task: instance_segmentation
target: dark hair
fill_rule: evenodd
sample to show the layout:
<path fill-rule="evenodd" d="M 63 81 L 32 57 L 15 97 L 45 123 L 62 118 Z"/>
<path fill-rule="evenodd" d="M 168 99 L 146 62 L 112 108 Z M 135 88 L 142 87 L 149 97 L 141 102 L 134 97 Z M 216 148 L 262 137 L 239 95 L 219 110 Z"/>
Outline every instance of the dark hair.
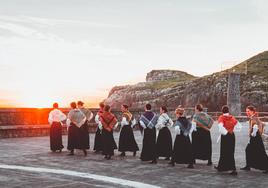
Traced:
<path fill-rule="evenodd" d="M 222 113 L 229 113 L 229 107 L 226 105 L 225 104 L 222 108 Z"/>
<path fill-rule="evenodd" d="M 161 108 L 166 114 L 168 111 L 168 110 L 166 106 L 161 106 Z"/>
<path fill-rule="evenodd" d="M 73 109 L 77 107 L 76 103 L 75 102 L 71 102 L 70 105 L 72 109 L 73 107 Z"/>
<path fill-rule="evenodd" d="M 182 116 L 183 115 L 185 110 L 184 109 L 180 104 L 176 109 L 175 112 L 175 114 L 178 114 Z"/>
<path fill-rule="evenodd" d="M 203 105 L 201 104 L 197 104 L 195 108 L 199 111 L 201 111 L 199 112 L 203 111 Z"/>
<path fill-rule="evenodd" d="M 152 108 L 151 103 L 150 105 L 149 103 L 145 105 L 146 110 L 151 110 Z"/>
<path fill-rule="evenodd" d="M 84 104 L 84 102 L 80 101 L 79 102 L 78 100 L 77 105 L 83 106 Z"/>
<path fill-rule="evenodd" d="M 253 106 L 247 106 L 247 110 L 248 109 L 251 111 L 256 112 L 256 108 Z"/>
<path fill-rule="evenodd" d="M 100 108 L 104 108 L 105 106 L 104 102 L 100 102 L 99 105 Z"/>
<path fill-rule="evenodd" d="M 59 107 L 58 103 L 53 103 L 53 108 L 58 108 Z"/>
<path fill-rule="evenodd" d="M 126 109 L 130 108 L 127 106 L 129 105 L 124 104 L 122 106 Z"/>
<path fill-rule="evenodd" d="M 109 112 L 109 110 L 112 108 L 108 105 L 105 105 L 104 107 L 104 111 Z"/>

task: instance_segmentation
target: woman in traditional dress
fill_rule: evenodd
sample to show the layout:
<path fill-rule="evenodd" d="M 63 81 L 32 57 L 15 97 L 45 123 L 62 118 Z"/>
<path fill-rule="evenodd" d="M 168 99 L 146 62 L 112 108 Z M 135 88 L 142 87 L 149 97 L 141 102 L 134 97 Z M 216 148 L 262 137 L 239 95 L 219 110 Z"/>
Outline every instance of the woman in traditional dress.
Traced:
<path fill-rule="evenodd" d="M 170 160 L 170 158 L 172 154 L 172 137 L 169 128 L 170 127 L 174 124 L 173 123 L 172 119 L 168 116 L 167 112 L 168 112 L 167 108 L 165 106 L 161 106 L 163 107 L 160 107 L 160 115 L 157 121 L 156 127 L 157 131 L 159 131 L 156 144 L 156 153 L 157 157 L 165 157 L 165 160 Z"/>
<path fill-rule="evenodd" d="M 97 129 L 95 134 L 94 145 L 94 149 L 93 149 L 95 152 L 96 153 L 102 152 L 102 140 L 101 135 L 102 125 L 101 127 L 100 121 L 99 119 L 101 115 L 103 112 L 104 106 L 105 106 L 103 102 L 101 102 L 100 104 L 99 102 L 99 107 L 100 107 L 98 112 L 96 116 L 95 117 L 95 121 L 97 124 Z"/>
<path fill-rule="evenodd" d="M 218 119 L 218 123 L 219 131 L 221 135 L 220 157 L 218 164 L 219 165 L 214 167 L 218 172 L 231 171 L 230 175 L 237 175 L 237 171 L 236 170 L 234 154 L 235 152 L 235 136 L 234 132 L 235 128 L 241 127 L 240 123 L 233 116 L 229 114 L 229 109 L 226 105 L 222 107 L 222 113 L 223 113 Z"/>
<path fill-rule="evenodd" d="M 77 104 L 79 110 L 86 116 L 86 120 L 84 124 L 80 127 L 81 134 L 81 138 L 80 139 L 82 143 L 81 143 L 85 149 L 89 149 L 90 148 L 90 144 L 89 129 L 89 123 L 90 121 L 93 117 L 93 113 L 88 109 L 84 107 L 84 103 L 82 101 L 78 101 Z"/>
<path fill-rule="evenodd" d="M 145 113 L 142 114 L 139 121 L 140 126 L 143 128 L 143 145 L 141 154 L 140 159 L 143 161 L 151 161 L 152 164 L 156 164 L 157 163 L 156 148 L 156 132 L 155 125 L 156 127 L 158 117 L 157 116 L 154 112 L 151 111 L 151 107 L 152 108 L 150 104 L 146 104 L 145 107 Z"/>
<path fill-rule="evenodd" d="M 135 139 L 132 127 L 133 126 L 135 125 L 135 120 L 130 112 L 129 113 L 128 106 L 124 104 L 124 105 L 121 106 L 121 111 L 123 112 L 121 124 L 121 129 L 119 139 L 119 151 L 121 152 L 120 156 L 124 156 L 126 155 L 125 152 L 128 151 L 133 152 L 133 156 L 136 156 L 136 153 L 139 149 Z"/>
<path fill-rule="evenodd" d="M 81 110 L 77 109 L 77 106 L 75 102 L 72 102 L 70 105 L 72 109 L 71 110 L 68 114 L 67 119 L 68 117 L 66 124 L 67 122 L 68 134 L 68 145 L 67 149 L 70 150 L 70 154 L 68 155 L 74 155 L 74 149 L 79 149 L 83 150 L 85 157 L 87 154 L 87 150 L 86 152 L 87 147 L 83 141 L 84 129 L 80 129 L 81 126 L 85 124 L 86 120 L 86 116 L 84 114 Z"/>
<path fill-rule="evenodd" d="M 174 125 L 175 127 L 176 138 L 175 139 L 173 150 L 171 161 L 169 164 L 172 166 L 175 166 L 175 163 L 182 164 L 188 164 L 187 168 L 194 168 L 193 164 L 194 160 L 193 151 L 191 140 L 191 135 L 194 128 L 191 123 L 184 115 L 184 110 L 182 107 L 178 107 L 175 111 L 176 117 L 177 119 Z"/>
<path fill-rule="evenodd" d="M 51 126 L 50 129 L 50 147 L 51 151 L 55 152 L 55 151 L 59 150 L 60 153 L 64 147 L 62 143 L 62 121 L 64 121 L 66 119 L 66 115 L 59 110 L 58 107 L 58 103 L 54 103 L 53 105 L 53 109 L 49 114 L 48 121 Z"/>
<path fill-rule="evenodd" d="M 249 135 L 250 139 L 249 143 L 246 148 L 246 167 L 240 169 L 249 171 L 251 167 L 252 168 L 263 170 L 263 173 L 268 173 L 268 157 L 266 153 L 265 149 L 261 136 L 263 132 L 264 128 L 264 123 L 259 120 L 255 107 L 249 105 L 246 109 L 247 116 L 249 117 Z"/>
<path fill-rule="evenodd" d="M 115 129 L 117 127 L 118 123 L 116 118 L 115 115 L 110 112 L 110 110 L 111 110 L 109 105 L 105 105 L 104 110 L 104 111 L 100 116 L 100 125 L 103 127 L 102 132 L 102 145 L 103 143 L 102 150 L 104 156 L 105 154 L 105 159 L 109 160 L 112 158 L 110 157 L 114 155 L 114 149 L 117 149 L 117 146 L 114 139 L 113 134 L 113 129 Z"/>
<path fill-rule="evenodd" d="M 207 160 L 208 160 L 207 166 L 208 165 L 212 165 L 212 144 L 210 130 L 214 122 L 213 120 L 207 113 L 203 112 L 203 107 L 201 104 L 197 104 L 195 108 L 195 115 L 193 116 L 193 120 L 192 122 L 196 124 L 196 131 L 194 131 L 192 136 L 193 138 L 192 144 L 193 144 L 194 159 Z"/>

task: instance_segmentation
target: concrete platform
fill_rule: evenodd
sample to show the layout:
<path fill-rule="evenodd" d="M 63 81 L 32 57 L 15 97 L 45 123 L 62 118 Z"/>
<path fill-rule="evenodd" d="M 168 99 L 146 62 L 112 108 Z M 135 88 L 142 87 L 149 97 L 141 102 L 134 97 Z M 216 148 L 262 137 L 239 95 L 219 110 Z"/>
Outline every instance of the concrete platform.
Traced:
<path fill-rule="evenodd" d="M 49 137 L 33 137 L 29 138 L 20 138 L 0 139 L 0 188 L 10 187 L 14 188 L 19 187 L 51 188 L 62 187 L 66 188 L 71 187 L 81 188 L 86 187 L 100 188 L 105 187 L 146 187 L 150 188 L 157 187 L 217 187 L 268 187 L 268 175 L 255 170 L 248 172 L 238 170 L 238 177 L 233 177 L 227 174 L 221 174 L 216 172 L 212 166 L 206 166 L 206 162 L 202 161 L 198 161 L 194 169 L 187 169 L 185 165 L 177 165 L 174 167 L 169 167 L 166 161 L 160 159 L 157 165 L 152 165 L 139 160 L 139 152 L 135 158 L 129 152 L 125 158 L 116 156 L 110 161 L 104 160 L 102 155 L 92 153 L 92 148 L 89 152 L 88 156 L 84 157 L 82 151 L 75 151 L 75 156 L 67 156 L 68 153 L 65 148 L 62 153 L 53 153 L 49 151 Z M 241 132 L 236 134 L 236 161 L 237 169 L 245 165 L 245 148 L 248 141 L 247 130 L 247 124 Z M 216 126 L 212 127 L 213 151 L 213 163 L 217 164 L 219 157 L 219 149 L 220 145 L 216 143 L 218 135 Z M 135 135 L 141 150 L 142 137 L 139 131 L 135 131 Z M 90 135 L 91 142 L 91 149 L 94 142 L 94 135 Z M 118 143 L 118 133 L 115 133 L 115 138 Z M 66 136 L 64 136 L 64 145 L 66 148 Z M 116 151 L 116 155 L 120 154 Z"/>

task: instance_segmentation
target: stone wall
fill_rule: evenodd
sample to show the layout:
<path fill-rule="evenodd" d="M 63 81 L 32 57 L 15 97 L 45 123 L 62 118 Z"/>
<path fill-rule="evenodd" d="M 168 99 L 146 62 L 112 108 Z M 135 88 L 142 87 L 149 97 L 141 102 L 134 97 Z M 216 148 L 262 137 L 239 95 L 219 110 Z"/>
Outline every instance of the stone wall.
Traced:
<path fill-rule="evenodd" d="M 22 125 L 43 125 L 48 124 L 48 115 L 51 110 L 51 108 L 36 109 L 37 108 L 11 108 L 1 109 L 0 107 L 0 125 L 1 127 L 5 126 Z M 130 109 L 131 113 L 133 113 L 134 117 L 138 117 L 143 113 L 143 109 Z M 121 119 L 121 114 L 122 114 L 120 110 L 112 110 L 112 111 L 116 116 L 119 119 Z M 193 108 L 187 108 L 186 110 L 186 114 L 188 115 L 192 115 L 193 113 Z M 98 110 L 97 108 L 91 108 L 90 110 L 93 112 L 94 116 L 97 114 Z M 67 115 L 70 109 L 68 108 L 63 108 L 62 111 Z M 174 117 L 174 110 L 170 110 L 170 116 Z M 155 109 L 154 111 L 158 113 L 159 113 L 159 109 Z M 94 118 L 93 118 L 90 123 L 94 123 Z"/>
<path fill-rule="evenodd" d="M 26 108 L 22 109 L 0 109 L 0 138 L 28 137 L 41 136 L 45 136 L 49 135 L 50 126 L 47 121 L 48 115 L 51 109 L 43 109 Z M 143 112 L 143 109 L 130 109 L 136 119 L 138 119 Z M 90 133 L 94 133 L 97 127 L 93 117 L 90 123 L 89 130 Z M 186 109 L 186 114 L 188 117 L 192 116 L 194 112 L 193 108 Z M 114 110 L 113 112 L 120 121 L 122 113 L 118 110 Z M 209 113 L 214 117 L 215 121 L 220 114 L 218 111 L 214 113 Z M 174 110 L 170 110 L 169 113 L 170 117 L 175 120 Z M 243 113 L 243 116 L 238 118 L 242 121 L 247 121 L 247 119 Z M 266 113 L 260 115 L 267 118 L 262 119 L 263 121 L 267 121 L 268 117 Z M 98 109 L 94 108 L 96 109 L 91 109 L 95 117 L 97 113 Z M 70 109 L 60 109 L 67 115 Z M 66 125 L 63 125 L 63 134 L 67 133 Z M 119 127 L 114 131 L 119 131 L 121 127 Z M 157 109 L 153 110 L 158 113 L 160 111 Z"/>
<path fill-rule="evenodd" d="M 51 110 L 50 108 L 39 109 L 33 108 L 3 108 L 5 109 L 0 109 L 0 138 L 7 138 L 22 137 L 45 136 L 49 135 L 50 127 L 48 123 L 48 115 Z M 91 124 L 89 132 L 90 131 L 94 131 L 96 126 L 92 123 Z M 63 128 L 63 134 L 67 133 L 66 125 L 64 125 Z M 66 114 L 68 113 L 70 109 L 60 109 Z M 95 112 L 96 114 L 97 109 L 92 109 L 93 113 Z"/>
<path fill-rule="evenodd" d="M 0 109 L 0 138 L 23 137 L 41 136 L 45 136 L 49 135 L 49 131 L 50 127 L 48 123 L 48 115 L 51 110 L 50 108 L 39 109 L 33 108 L 12 108 L 10 109 Z M 130 109 L 136 119 L 140 117 L 144 110 L 138 109 Z M 90 123 L 89 130 L 90 134 L 91 133 L 95 132 L 97 127 L 93 117 Z M 118 110 L 114 110 L 113 112 L 120 121 L 122 113 Z M 193 109 L 186 109 L 187 115 L 193 115 Z M 99 109 L 93 108 L 91 110 L 95 116 Z M 170 110 L 170 115 L 173 119 L 175 118 L 174 114 L 174 110 Z M 66 108 L 61 110 L 66 114 L 71 110 Z M 63 134 L 66 134 L 66 125 L 63 125 Z M 155 109 L 154 111 L 159 113 L 159 109 Z M 119 127 L 118 129 L 114 131 L 119 131 Z"/>

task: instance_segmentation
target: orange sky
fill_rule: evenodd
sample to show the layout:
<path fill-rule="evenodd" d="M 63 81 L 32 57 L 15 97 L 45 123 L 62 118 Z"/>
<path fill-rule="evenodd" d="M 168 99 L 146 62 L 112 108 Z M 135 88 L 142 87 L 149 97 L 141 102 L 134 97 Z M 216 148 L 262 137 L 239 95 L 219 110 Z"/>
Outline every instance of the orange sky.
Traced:
<path fill-rule="evenodd" d="M 101 1 L 84 1 L 70 0 L 66 1 L 42 0 L 14 0 L 10 1 L 0 1 L 0 107 L 50 107 L 53 102 L 59 102 L 61 107 L 68 107 L 71 101 L 84 100 L 88 106 L 94 107 L 108 95 L 109 91 L 113 86 L 129 84 L 145 81 L 146 73 L 154 69 L 171 69 L 184 71 L 197 76 L 202 76 L 221 70 L 221 65 L 225 62 L 231 62 L 238 63 L 250 57 L 268 49 L 268 15 L 267 11 L 268 1 L 254 1 L 250 0 L 238 1 L 178 1 L 174 0 L 158 1 L 130 1 L 120 0 L 113 2 L 107 0 Z"/>

